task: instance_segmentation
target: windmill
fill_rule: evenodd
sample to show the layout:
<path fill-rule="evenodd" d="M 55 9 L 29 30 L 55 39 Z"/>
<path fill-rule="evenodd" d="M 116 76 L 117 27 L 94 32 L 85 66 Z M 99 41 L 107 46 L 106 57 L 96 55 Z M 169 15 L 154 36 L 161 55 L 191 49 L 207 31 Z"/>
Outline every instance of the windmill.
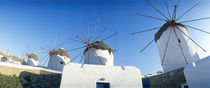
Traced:
<path fill-rule="evenodd" d="M 38 66 L 39 62 L 39 60 L 36 54 L 35 53 L 31 53 L 31 54 L 26 53 L 26 55 L 28 58 L 26 64 L 29 65 L 34 66 Z"/>
<path fill-rule="evenodd" d="M 47 52 L 47 55 L 46 55 L 42 58 L 40 62 L 43 61 L 41 62 L 45 64 L 42 65 L 47 66 L 47 68 L 54 70 L 61 71 L 63 70 L 63 66 L 67 64 L 70 60 L 71 58 L 69 54 L 62 48 L 58 48 L 60 47 L 66 43 L 68 41 L 65 41 L 61 43 L 57 43 L 57 37 L 56 35 L 56 40 L 55 38 L 53 49 L 52 47 L 51 49 L 52 45 L 50 41 L 50 46 L 49 46 L 46 48 L 40 48 L 45 52 L 42 52 L 46 54 Z"/>
<path fill-rule="evenodd" d="M 152 4 L 151 4 L 149 0 L 146 0 L 147 3 L 156 11 L 162 16 L 166 19 L 164 19 L 155 17 L 141 14 L 137 13 L 135 14 L 137 15 L 153 19 L 158 20 L 164 21 L 165 23 L 163 26 L 151 28 L 146 30 L 141 31 L 132 33 L 133 35 L 154 30 L 159 29 L 156 33 L 153 40 L 146 45 L 140 52 L 142 52 L 149 46 L 154 42 L 156 42 L 159 50 L 159 53 L 162 67 L 163 67 L 164 72 L 172 71 L 173 70 L 184 67 L 186 64 L 191 63 L 195 61 L 200 59 L 193 45 L 193 43 L 203 50 L 205 52 L 207 51 L 204 49 L 189 36 L 187 27 L 188 28 L 193 29 L 195 30 L 209 34 L 210 34 L 210 32 L 205 31 L 198 28 L 192 27 L 194 26 L 186 25 L 185 23 L 197 21 L 202 20 L 209 19 L 210 17 L 206 17 L 202 18 L 189 20 L 183 21 L 179 21 L 181 18 L 195 7 L 199 4 L 198 3 L 194 5 L 189 9 L 187 10 L 182 14 L 181 14 L 178 18 L 176 13 L 180 3 L 180 0 L 178 0 L 178 4 L 174 6 L 173 14 L 170 13 L 167 2 L 168 1 L 164 0 L 169 17 L 168 17 L 165 15 Z"/>
<path fill-rule="evenodd" d="M 94 31 L 91 33 L 89 33 L 90 29 L 90 27 L 88 23 L 88 30 L 87 35 L 88 33 L 88 38 L 84 38 L 86 37 L 80 32 L 81 36 L 77 35 L 76 36 L 77 39 L 72 39 L 72 40 L 81 44 L 83 44 L 80 47 L 68 50 L 67 51 L 67 52 L 79 50 L 82 50 L 82 52 L 81 52 L 72 59 L 71 62 L 72 62 L 80 56 L 81 56 L 79 63 L 82 63 L 82 60 L 84 59 L 84 61 L 83 63 L 86 64 L 102 65 L 106 65 L 113 66 L 114 62 L 113 60 L 114 56 L 114 51 L 108 46 L 102 41 L 104 41 L 117 35 L 119 33 L 115 33 L 108 36 L 100 40 L 98 40 L 108 27 L 110 24 L 110 22 L 107 23 L 104 27 L 102 31 L 96 36 L 95 35 L 95 39 L 93 39 L 93 36 L 96 29 L 99 23 L 99 19 L 100 21 L 99 17 L 96 22 L 96 25 L 95 23 L 92 30 Z"/>
<path fill-rule="evenodd" d="M 23 60 L 23 64 L 33 66 L 38 66 L 39 64 L 39 60 L 36 54 L 35 53 L 31 53 L 30 49 L 28 48 L 27 52 L 24 52 L 24 53 L 26 57 L 26 61 L 24 62 Z M 34 52 L 34 51 L 35 50 L 31 51 Z"/>

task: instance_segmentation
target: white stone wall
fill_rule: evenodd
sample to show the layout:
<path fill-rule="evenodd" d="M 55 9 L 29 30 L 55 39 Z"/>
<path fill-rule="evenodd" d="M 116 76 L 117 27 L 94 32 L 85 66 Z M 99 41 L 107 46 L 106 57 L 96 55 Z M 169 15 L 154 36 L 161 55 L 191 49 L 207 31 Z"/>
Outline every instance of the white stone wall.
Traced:
<path fill-rule="evenodd" d="M 210 88 L 210 56 L 208 57 L 207 57 L 203 59 L 197 61 L 193 63 L 187 65 L 184 69 L 184 73 L 187 83 L 189 87 L 190 88 Z"/>
<path fill-rule="evenodd" d="M 113 61 L 114 56 L 112 52 L 108 53 L 110 52 L 108 50 L 104 50 L 100 49 L 90 48 L 89 50 L 85 52 L 85 59 L 84 64 L 89 64 L 102 65 L 113 66 L 114 64 L 114 59 Z"/>
<path fill-rule="evenodd" d="M 171 35 L 170 35 L 169 43 L 168 43 L 168 46 L 164 61 L 163 61 L 163 58 L 164 58 L 164 52 L 165 52 L 165 49 L 167 44 L 168 37 L 170 33 L 170 29 L 171 29 L 171 27 L 168 28 L 167 30 L 163 32 L 162 36 L 159 38 L 159 40 L 157 40 L 157 45 L 159 50 L 159 54 L 161 59 L 161 63 L 163 61 L 163 64 L 162 67 L 163 67 L 164 72 L 169 72 L 169 71 L 175 70 L 182 67 L 184 67 L 186 65 L 186 62 L 184 56 L 185 56 L 188 63 L 191 63 L 197 60 L 199 60 L 199 57 L 196 50 L 195 49 L 194 46 L 193 46 L 192 41 L 186 36 L 179 29 L 175 28 L 175 31 L 174 30 L 171 30 Z M 178 26 L 182 31 L 185 32 L 185 34 L 187 34 L 189 37 L 187 29 L 181 26 Z M 183 55 L 181 50 L 179 46 L 179 42 L 178 42 L 177 37 L 180 39 L 181 42 L 180 42 L 180 44 L 184 53 L 184 56 Z M 177 37 L 176 38 L 175 31 L 176 31 L 177 34 Z"/>
<path fill-rule="evenodd" d="M 70 63 L 65 66 L 64 67 L 60 88 L 96 88 L 96 82 L 109 83 L 110 83 L 110 88 L 142 88 L 142 84 L 141 75 L 140 71 L 137 68 L 129 66 L 122 67 L 120 66 L 109 66 L 99 65 L 95 65 L 85 64 L 82 68 L 81 64 L 71 63 Z M 103 78 L 105 80 L 99 80 Z"/>

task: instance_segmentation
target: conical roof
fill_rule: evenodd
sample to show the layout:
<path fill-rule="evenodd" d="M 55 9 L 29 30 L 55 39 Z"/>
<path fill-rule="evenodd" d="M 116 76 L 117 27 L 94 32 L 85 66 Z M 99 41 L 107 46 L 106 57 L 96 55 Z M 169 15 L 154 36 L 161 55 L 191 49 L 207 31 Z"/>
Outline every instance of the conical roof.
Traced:
<path fill-rule="evenodd" d="M 167 30 L 169 26 L 172 26 L 172 22 L 168 21 L 170 22 L 165 23 L 159 30 L 155 35 L 155 42 L 157 42 L 157 41 L 161 36 L 163 32 Z M 178 23 L 174 23 L 178 26 L 181 26 L 187 28 L 182 24 Z"/>
<path fill-rule="evenodd" d="M 112 52 L 114 56 L 114 51 L 107 45 L 103 42 L 99 40 L 100 41 L 97 41 L 91 44 L 92 46 L 92 48 L 100 49 L 104 50 L 108 50 L 110 54 Z M 86 48 L 85 52 L 89 49 L 87 48 Z"/>
<path fill-rule="evenodd" d="M 70 55 L 62 48 L 60 48 L 54 52 L 57 52 L 54 54 L 59 54 L 61 56 L 65 56 L 69 58 L 70 59 L 71 59 Z"/>
<path fill-rule="evenodd" d="M 29 54 L 28 57 L 28 58 L 33 59 L 36 61 L 40 61 L 39 60 L 36 54 L 32 53 L 33 54 Z"/>

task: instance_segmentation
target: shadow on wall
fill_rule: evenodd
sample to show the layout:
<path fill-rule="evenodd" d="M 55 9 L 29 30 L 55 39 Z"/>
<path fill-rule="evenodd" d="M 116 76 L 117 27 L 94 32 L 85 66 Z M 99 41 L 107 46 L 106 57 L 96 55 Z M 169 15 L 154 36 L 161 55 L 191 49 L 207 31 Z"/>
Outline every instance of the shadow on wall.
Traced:
<path fill-rule="evenodd" d="M 96 56 L 97 58 L 94 63 L 90 63 L 93 64 L 100 65 L 104 64 L 102 65 L 106 64 L 107 60 L 106 58 L 100 56 Z"/>
<path fill-rule="evenodd" d="M 23 87 L 26 88 L 59 88 L 60 86 L 61 78 L 61 74 L 52 73 L 46 74 L 36 74 L 24 71 L 22 73 L 21 71 L 19 78 Z"/>
<path fill-rule="evenodd" d="M 103 57 L 99 56 L 98 55 L 99 60 L 97 61 L 101 62 L 101 60 L 104 65 L 107 61 L 107 59 Z"/>

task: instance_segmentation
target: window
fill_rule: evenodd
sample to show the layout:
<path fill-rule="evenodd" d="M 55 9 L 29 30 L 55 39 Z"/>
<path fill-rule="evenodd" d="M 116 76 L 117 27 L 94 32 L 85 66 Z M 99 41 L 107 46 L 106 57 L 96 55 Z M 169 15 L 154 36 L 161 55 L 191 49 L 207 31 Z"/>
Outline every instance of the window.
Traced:
<path fill-rule="evenodd" d="M 63 61 L 59 62 L 62 64 L 63 64 Z"/>
<path fill-rule="evenodd" d="M 185 88 L 189 88 L 186 84 L 184 87 Z"/>
<path fill-rule="evenodd" d="M 106 83 L 98 82 L 96 84 L 96 88 L 110 88 L 110 83 Z"/>
<path fill-rule="evenodd" d="M 182 40 L 178 39 L 178 42 L 181 43 L 181 41 Z"/>
<path fill-rule="evenodd" d="M 181 85 L 182 87 L 180 88 L 189 88 L 187 84 L 188 83 L 185 83 Z"/>

